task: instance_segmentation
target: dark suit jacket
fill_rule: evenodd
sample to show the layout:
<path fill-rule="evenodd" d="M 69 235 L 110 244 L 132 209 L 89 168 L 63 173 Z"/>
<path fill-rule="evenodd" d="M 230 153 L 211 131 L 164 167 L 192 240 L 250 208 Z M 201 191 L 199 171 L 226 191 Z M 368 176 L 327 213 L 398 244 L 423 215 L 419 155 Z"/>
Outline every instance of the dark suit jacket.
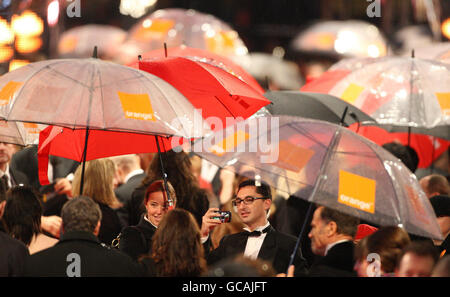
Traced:
<path fill-rule="evenodd" d="M 11 181 L 13 186 L 16 185 L 20 184 L 29 185 L 29 181 L 25 173 L 13 168 L 10 165 L 9 170 L 10 176 L 12 177 L 12 181 Z"/>
<path fill-rule="evenodd" d="M 327 255 L 318 259 L 311 267 L 309 272 L 309 276 L 322 276 L 326 277 L 337 276 L 356 276 L 356 275 L 353 269 L 354 265 L 354 243 L 351 241 L 347 241 L 335 245 L 328 251 Z"/>
<path fill-rule="evenodd" d="M 135 226 L 130 226 L 123 229 L 121 233 L 119 244 L 119 250 L 129 255 L 133 260 L 137 261 L 141 255 L 148 254 L 151 252 L 152 238 L 156 231 L 155 227 L 144 219 L 144 216 L 142 216 L 140 222 Z"/>
<path fill-rule="evenodd" d="M 270 228 L 264 240 L 258 255 L 258 258 L 270 262 L 277 273 L 285 273 L 287 270 L 291 254 L 293 253 L 296 243 L 296 238 L 292 236 L 276 231 L 274 228 Z M 207 254 L 207 259 L 208 265 L 212 265 L 222 260 L 239 255 L 244 253 L 248 238 L 245 234 L 245 231 L 240 233 L 224 236 L 216 249 L 208 253 L 208 247 L 205 245 L 205 250 Z M 301 250 L 297 250 L 293 263 L 295 266 L 295 275 L 300 276 L 306 274 L 306 262 L 301 253 Z"/>
<path fill-rule="evenodd" d="M 13 155 L 10 163 L 10 167 L 14 170 L 22 171 L 26 176 L 30 185 L 39 190 L 41 186 L 38 176 L 38 162 L 37 155 L 38 145 L 31 145 L 17 152 Z M 79 165 L 79 162 L 72 160 L 60 157 L 50 156 L 53 168 L 53 177 L 55 178 L 66 177 L 69 173 L 73 173 Z"/>
<path fill-rule="evenodd" d="M 27 247 L 21 242 L 11 237 L 7 234 L 0 230 L 0 277 L 23 276 L 26 258 L 29 256 L 29 251 Z"/>
<path fill-rule="evenodd" d="M 39 276 L 46 277 L 67 277 L 67 271 L 73 271 L 70 267 L 75 267 L 76 261 L 72 258 L 67 255 L 74 254 L 79 255 L 79 264 L 81 277 L 89 277 L 93 276 L 100 277 L 111 277 L 141 276 L 141 271 L 133 261 L 126 255 L 117 250 L 108 248 L 100 243 L 94 234 L 82 231 L 72 231 L 63 234 L 59 242 L 54 246 L 39 252 L 28 257 L 25 267 L 25 276 L 30 276 L 35 277 Z"/>

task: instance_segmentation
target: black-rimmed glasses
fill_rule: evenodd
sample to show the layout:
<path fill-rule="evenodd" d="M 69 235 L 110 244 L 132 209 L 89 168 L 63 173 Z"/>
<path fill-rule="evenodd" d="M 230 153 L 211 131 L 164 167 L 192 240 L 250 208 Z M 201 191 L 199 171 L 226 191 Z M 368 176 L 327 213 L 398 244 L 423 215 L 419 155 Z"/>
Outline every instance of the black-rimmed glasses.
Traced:
<path fill-rule="evenodd" d="M 250 205 L 256 200 L 263 199 L 261 200 L 269 199 L 269 197 L 259 197 L 247 196 L 243 199 L 239 198 L 234 198 L 232 201 L 232 205 L 236 207 L 242 203 L 243 201 L 244 205 Z"/>

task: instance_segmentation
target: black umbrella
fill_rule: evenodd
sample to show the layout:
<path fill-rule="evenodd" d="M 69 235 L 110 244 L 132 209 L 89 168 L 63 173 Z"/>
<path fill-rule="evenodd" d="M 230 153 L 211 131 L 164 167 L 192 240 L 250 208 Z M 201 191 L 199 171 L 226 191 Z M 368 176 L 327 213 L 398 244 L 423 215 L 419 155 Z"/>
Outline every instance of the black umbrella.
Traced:
<path fill-rule="evenodd" d="M 360 124 L 368 122 L 377 123 L 374 119 L 353 105 L 332 95 L 326 94 L 295 91 L 269 91 L 264 94 L 264 96 L 273 102 L 265 107 L 273 115 L 288 115 L 327 121 L 337 124 L 342 124 L 346 126 L 356 123 L 360 123 Z M 349 116 L 345 116 L 347 113 Z"/>

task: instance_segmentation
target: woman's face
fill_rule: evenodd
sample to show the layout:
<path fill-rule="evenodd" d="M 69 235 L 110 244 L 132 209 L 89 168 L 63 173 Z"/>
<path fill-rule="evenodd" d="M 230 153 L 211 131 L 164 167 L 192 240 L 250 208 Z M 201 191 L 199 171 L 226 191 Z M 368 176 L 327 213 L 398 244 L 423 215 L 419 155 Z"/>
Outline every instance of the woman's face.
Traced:
<path fill-rule="evenodd" d="M 166 200 L 164 198 L 163 192 L 160 191 L 149 193 L 148 200 L 145 206 L 147 211 L 147 218 L 150 222 L 156 226 L 158 226 L 164 216 L 167 212 L 168 209 Z"/>

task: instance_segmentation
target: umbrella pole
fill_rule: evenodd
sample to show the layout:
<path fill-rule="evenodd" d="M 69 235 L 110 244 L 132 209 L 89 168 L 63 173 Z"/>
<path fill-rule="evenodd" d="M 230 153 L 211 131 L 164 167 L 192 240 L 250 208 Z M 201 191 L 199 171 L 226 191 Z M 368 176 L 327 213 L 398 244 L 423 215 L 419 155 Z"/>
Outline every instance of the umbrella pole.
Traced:
<path fill-rule="evenodd" d="M 295 258 L 296 253 L 299 248 L 301 240 L 303 237 L 304 232 L 309 218 L 311 214 L 313 208 L 313 204 L 314 203 L 310 202 L 305 219 L 298 237 L 297 240 L 293 253 L 291 254 L 289 263 L 288 268 L 292 265 Z"/>
<path fill-rule="evenodd" d="M 345 122 L 345 118 L 348 111 L 348 106 L 346 106 L 340 121 L 340 125 L 342 126 L 346 126 Z"/>
<path fill-rule="evenodd" d="M 89 127 L 86 128 L 85 141 L 84 148 L 82 158 L 82 168 L 80 184 L 80 195 L 83 195 L 84 181 L 85 166 L 87 154 L 87 148 L 89 131 Z"/>
<path fill-rule="evenodd" d="M 167 182 L 167 175 L 165 172 L 163 163 L 162 158 L 159 142 L 158 137 L 159 136 L 155 135 L 156 144 L 157 146 L 160 163 L 162 174 L 164 185 L 164 186 L 166 193 L 169 206 L 169 210 L 173 209 L 174 205 L 172 204 L 174 204 L 169 192 Z"/>

